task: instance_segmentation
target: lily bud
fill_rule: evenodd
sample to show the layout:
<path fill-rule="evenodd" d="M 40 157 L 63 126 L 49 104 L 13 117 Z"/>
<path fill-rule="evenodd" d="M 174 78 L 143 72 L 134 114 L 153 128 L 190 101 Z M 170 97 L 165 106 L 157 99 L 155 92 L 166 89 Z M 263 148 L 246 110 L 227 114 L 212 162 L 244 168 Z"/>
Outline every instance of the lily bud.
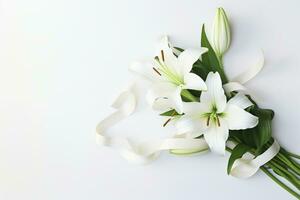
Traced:
<path fill-rule="evenodd" d="M 216 12 L 215 18 L 213 24 L 212 32 L 212 36 L 211 40 L 212 46 L 215 52 L 220 59 L 225 52 L 226 52 L 230 45 L 230 29 L 228 19 L 225 12 L 223 8 L 218 8 Z"/>

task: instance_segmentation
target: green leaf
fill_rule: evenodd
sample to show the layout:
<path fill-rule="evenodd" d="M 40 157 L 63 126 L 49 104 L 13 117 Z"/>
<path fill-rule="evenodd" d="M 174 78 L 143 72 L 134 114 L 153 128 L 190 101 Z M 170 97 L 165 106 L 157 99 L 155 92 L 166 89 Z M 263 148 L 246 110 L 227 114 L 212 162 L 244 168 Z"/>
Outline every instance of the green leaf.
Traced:
<path fill-rule="evenodd" d="M 160 114 L 160 116 L 175 116 L 180 114 L 178 113 L 177 113 L 175 109 L 171 109 L 173 110 L 170 110 Z"/>
<path fill-rule="evenodd" d="M 217 71 L 221 66 L 217 57 L 211 45 L 210 44 L 205 31 L 205 25 L 202 26 L 201 41 L 201 45 L 202 47 L 206 47 L 208 50 L 208 52 L 202 55 L 202 60 L 205 65 L 210 66 L 211 69 L 215 71 Z"/>
<path fill-rule="evenodd" d="M 254 134 L 256 133 L 255 141 L 257 149 L 259 150 L 260 149 L 271 139 L 272 135 L 272 120 L 274 116 L 274 112 L 272 110 L 268 109 L 264 109 L 254 108 L 251 112 L 250 110 L 251 113 L 258 117 L 259 117 L 259 121 L 258 126 L 253 129 L 252 131 Z"/>
<path fill-rule="evenodd" d="M 200 96 L 202 92 L 197 90 L 193 90 L 189 89 L 188 91 L 194 96 L 198 99 L 197 102 L 200 98 Z M 184 102 L 191 102 L 189 101 L 185 101 L 184 98 L 182 98 Z"/>
<path fill-rule="evenodd" d="M 192 72 L 196 74 L 202 78 L 204 80 L 205 80 L 209 72 L 213 70 L 212 69 L 204 65 L 203 62 L 202 62 L 199 60 L 194 63 L 191 73 Z"/>
<path fill-rule="evenodd" d="M 272 139 L 272 120 L 274 116 L 274 112 L 272 110 L 268 109 L 261 109 L 256 106 L 253 106 L 246 110 L 259 118 L 259 122 L 257 126 L 253 128 L 249 129 L 243 130 L 230 131 L 230 136 L 241 141 L 243 143 L 255 149 L 256 150 L 255 154 L 258 156 L 263 149 L 264 145 Z"/>
<path fill-rule="evenodd" d="M 246 145 L 250 146 L 251 147 L 256 149 L 256 146 L 253 135 L 252 136 L 252 132 L 250 132 L 250 129 L 245 129 L 247 130 L 230 130 L 230 136 Z"/>
<path fill-rule="evenodd" d="M 224 84 L 228 82 L 227 78 L 215 52 L 210 44 L 205 31 L 205 27 L 203 24 L 202 28 L 201 41 L 201 45 L 202 47 L 206 47 L 208 50 L 208 52 L 202 55 L 202 61 L 205 66 L 207 66 L 207 68 L 210 71 L 218 72 L 220 74 L 222 81 L 223 85 Z"/>
<path fill-rule="evenodd" d="M 241 143 L 239 144 L 232 150 L 231 155 L 228 161 L 227 170 L 227 174 L 230 174 L 231 170 L 235 160 L 236 160 L 242 157 L 245 153 L 251 149 L 252 148 L 248 146 Z"/>

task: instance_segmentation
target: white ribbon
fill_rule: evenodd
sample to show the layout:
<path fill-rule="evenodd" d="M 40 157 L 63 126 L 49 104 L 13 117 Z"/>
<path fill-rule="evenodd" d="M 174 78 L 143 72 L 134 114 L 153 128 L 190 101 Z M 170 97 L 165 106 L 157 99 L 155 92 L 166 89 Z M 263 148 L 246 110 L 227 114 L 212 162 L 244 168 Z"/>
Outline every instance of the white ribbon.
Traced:
<path fill-rule="evenodd" d="M 172 149 L 181 150 L 182 152 L 195 151 L 203 151 L 208 149 L 208 146 L 203 138 L 200 139 L 186 138 L 185 135 L 175 135 L 174 137 L 165 139 L 158 139 L 144 143 L 139 144 L 128 138 L 120 137 L 111 137 L 107 135 L 108 129 L 116 124 L 125 118 L 134 113 L 138 99 L 133 90 L 134 84 L 129 89 L 121 93 L 116 100 L 112 105 L 116 110 L 115 112 L 108 116 L 98 124 L 96 129 L 97 135 L 97 143 L 101 145 L 113 147 L 117 148 L 120 152 L 122 156 L 126 159 L 131 162 L 142 164 L 147 163 L 157 158 L 161 150 L 174 150 Z"/>
<path fill-rule="evenodd" d="M 165 139 L 159 139 L 143 143 L 136 143 L 131 139 L 124 137 L 111 137 L 107 135 L 110 128 L 122 120 L 128 117 L 135 112 L 136 106 L 139 99 L 133 90 L 134 84 L 132 84 L 129 88 L 120 94 L 112 105 L 117 110 L 108 116 L 98 124 L 96 129 L 97 135 L 97 143 L 104 146 L 109 146 L 118 149 L 123 157 L 129 161 L 135 163 L 144 164 L 156 159 L 162 150 L 169 150 L 176 154 L 182 154 L 194 152 L 199 152 L 208 150 L 208 146 L 203 138 L 197 139 L 189 138 L 186 134 L 175 135 L 174 137 Z M 269 161 L 279 152 L 280 147 L 276 140 L 264 153 L 263 153 L 255 158 L 252 156 L 251 158 L 247 158 L 245 154 L 242 158 L 238 159 L 234 162 L 233 167 L 230 174 L 235 177 L 242 178 L 246 178 L 250 177 L 256 173 L 262 165 L 266 164 Z M 243 84 L 250 80 L 258 74 L 263 67 L 264 62 L 263 53 L 260 61 L 255 65 L 245 72 L 236 77 L 230 82 L 222 86 L 228 95 L 233 91 L 247 91 Z"/>
<path fill-rule="evenodd" d="M 280 149 L 280 146 L 276 140 L 274 140 L 273 144 L 263 153 L 255 158 L 253 156 L 246 153 L 243 157 L 235 161 L 231 170 L 230 175 L 239 178 L 248 178 L 254 175 L 259 169 L 262 166 L 271 160 L 272 158 L 276 156 Z M 264 65 L 264 56 L 261 50 L 260 58 L 257 64 L 249 68 L 249 69 L 232 79 L 232 81 L 228 83 L 223 85 L 223 87 L 227 95 L 234 91 L 245 91 L 247 90 L 244 84 L 256 76 L 262 69 Z"/>
<path fill-rule="evenodd" d="M 247 158 L 247 154 L 243 154 L 245 155 L 241 158 L 235 161 L 231 170 L 230 175 L 231 175 L 238 178 L 248 178 L 254 175 L 259 169 L 262 166 L 268 162 L 275 156 L 276 156 L 280 149 L 280 146 L 276 140 L 274 140 L 273 144 L 263 153 L 255 158 L 254 159 L 252 155 L 249 156 L 253 158 Z"/>
<path fill-rule="evenodd" d="M 264 56 L 262 51 L 261 50 L 260 58 L 258 62 L 247 70 L 239 75 L 235 77 L 228 83 L 223 85 L 224 91 L 225 89 L 226 94 L 230 94 L 230 92 L 237 91 L 246 91 L 246 88 L 242 85 L 244 84 L 256 76 L 262 69 L 264 65 Z"/>

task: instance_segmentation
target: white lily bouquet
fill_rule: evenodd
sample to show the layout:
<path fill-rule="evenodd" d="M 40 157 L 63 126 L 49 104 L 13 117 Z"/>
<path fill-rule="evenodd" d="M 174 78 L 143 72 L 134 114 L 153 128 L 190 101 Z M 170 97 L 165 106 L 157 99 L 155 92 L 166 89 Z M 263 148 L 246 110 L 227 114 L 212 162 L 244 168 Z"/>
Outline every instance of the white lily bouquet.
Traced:
<path fill-rule="evenodd" d="M 238 178 L 247 178 L 252 176 L 260 169 L 282 187 L 298 199 L 300 199 L 299 191 L 300 187 L 300 164 L 294 159 L 300 159 L 298 155 L 291 153 L 282 148 L 272 136 L 272 121 L 274 114 L 273 110 L 260 108 L 256 102 L 249 96 L 245 84 L 255 76 L 262 69 L 264 62 L 263 56 L 256 65 L 229 81 L 223 69 L 223 57 L 230 45 L 231 36 L 228 19 L 223 9 L 218 7 L 214 21 L 211 40 L 208 40 L 203 24 L 201 39 L 201 49 L 184 49 L 172 46 L 166 36 L 161 38 L 154 58 L 147 62 L 134 62 L 129 70 L 140 75 L 150 84 L 146 97 L 147 101 L 153 110 L 160 111 L 160 115 L 169 118 L 162 126 L 171 125 L 176 127 L 177 132 L 171 137 L 139 144 L 130 138 L 108 136 L 108 129 L 116 123 L 134 113 L 139 98 L 134 89 L 137 83 L 131 84 L 129 88 L 121 93 L 113 105 L 116 111 L 100 122 L 97 127 L 97 139 L 99 144 L 107 146 L 116 147 L 127 160 L 139 163 L 146 163 L 158 157 L 160 151 L 165 150 L 177 155 L 189 155 L 201 152 L 209 152 L 224 155 L 226 151 L 231 153 L 228 162 L 227 173 Z"/>

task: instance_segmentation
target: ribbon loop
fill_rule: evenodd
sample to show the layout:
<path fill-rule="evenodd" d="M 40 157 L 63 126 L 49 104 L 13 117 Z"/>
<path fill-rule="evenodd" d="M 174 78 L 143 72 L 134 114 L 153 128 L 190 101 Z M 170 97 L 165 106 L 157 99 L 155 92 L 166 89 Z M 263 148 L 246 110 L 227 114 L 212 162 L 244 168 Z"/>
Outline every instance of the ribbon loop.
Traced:
<path fill-rule="evenodd" d="M 262 69 L 264 65 L 264 56 L 263 51 L 261 51 L 259 61 L 254 65 L 244 72 L 233 78 L 230 82 L 223 85 L 223 87 L 227 95 L 230 95 L 231 92 L 236 91 L 245 91 L 248 89 L 242 84 L 244 84 L 255 77 Z"/>
<path fill-rule="evenodd" d="M 264 56 L 263 51 L 261 51 L 260 56 L 260 58 L 258 62 L 253 66 L 249 68 L 244 72 L 232 79 L 232 82 L 237 82 L 243 84 L 244 84 L 256 76 L 262 69 L 264 65 Z"/>
<path fill-rule="evenodd" d="M 280 149 L 280 146 L 276 140 L 274 140 L 273 144 L 263 153 L 255 158 L 247 158 L 243 156 L 242 158 L 238 159 L 234 162 L 233 167 L 230 173 L 230 175 L 231 175 L 238 178 L 248 178 L 254 175 L 259 169 L 262 166 L 268 162 L 276 156 Z"/>
<path fill-rule="evenodd" d="M 96 128 L 97 136 L 96 134 L 97 143 L 102 146 L 107 146 L 114 147 L 119 150 L 121 155 L 127 160 L 139 164 L 144 164 L 149 162 L 157 158 L 161 150 L 181 149 L 185 150 L 194 149 L 206 150 L 208 147 L 204 139 L 194 139 L 182 137 L 178 139 L 178 136 L 164 139 L 159 139 L 151 141 L 144 143 L 138 144 L 128 138 L 118 137 L 109 137 L 107 134 L 108 129 L 129 116 L 134 113 L 138 100 L 137 96 L 133 90 L 135 84 L 132 84 L 129 88 L 120 94 L 115 101 L 112 106 L 117 110 L 115 112 L 108 116 L 99 123 Z"/>

